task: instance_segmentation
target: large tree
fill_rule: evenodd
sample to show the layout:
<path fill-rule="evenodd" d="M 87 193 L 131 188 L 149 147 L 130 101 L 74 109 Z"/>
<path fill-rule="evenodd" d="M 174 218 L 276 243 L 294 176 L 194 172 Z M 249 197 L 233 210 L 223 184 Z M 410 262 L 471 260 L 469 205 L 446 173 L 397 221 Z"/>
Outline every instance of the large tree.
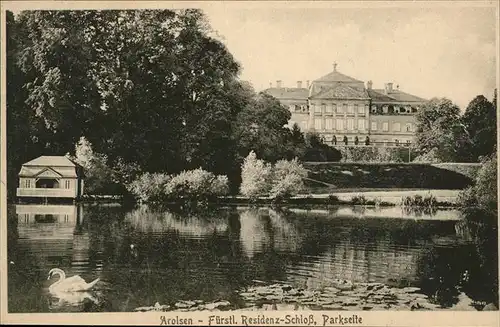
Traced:
<path fill-rule="evenodd" d="M 437 156 L 436 161 L 470 161 L 470 139 L 465 126 L 461 123 L 460 116 L 460 109 L 448 99 L 444 98 L 433 98 L 420 109 L 416 116 L 416 149 L 421 154 L 433 153 Z"/>
<path fill-rule="evenodd" d="M 290 131 L 286 126 L 292 114 L 275 98 L 265 93 L 261 92 L 250 99 L 246 106 L 239 114 L 235 123 L 235 127 L 234 136 L 238 143 L 239 154 L 241 159 L 245 157 L 252 151 L 256 152 L 257 157 L 269 162 L 274 162 L 287 156 L 287 149 L 286 145 L 289 140 L 290 135 Z"/>
<path fill-rule="evenodd" d="M 471 154 L 474 160 L 478 160 L 480 156 L 487 156 L 496 151 L 495 148 L 497 140 L 497 117 L 495 104 L 482 95 L 478 95 L 469 103 L 463 116 L 462 117 L 462 121 L 468 132 L 472 141 Z"/>

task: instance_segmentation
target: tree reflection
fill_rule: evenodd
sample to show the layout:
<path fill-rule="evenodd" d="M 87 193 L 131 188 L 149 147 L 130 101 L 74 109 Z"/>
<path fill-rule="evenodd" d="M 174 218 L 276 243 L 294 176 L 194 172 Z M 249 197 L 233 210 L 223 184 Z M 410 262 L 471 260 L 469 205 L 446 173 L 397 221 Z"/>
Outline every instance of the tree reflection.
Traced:
<path fill-rule="evenodd" d="M 457 243 L 453 246 L 442 247 L 434 246 L 429 246 L 419 260 L 418 273 L 420 284 L 424 292 L 429 295 L 434 302 L 446 307 L 450 307 L 457 303 L 459 293 L 463 292 L 474 301 L 485 304 L 493 302 L 498 308 L 498 277 L 497 224 L 495 215 L 476 209 L 468 209 L 463 212 L 463 220 L 456 222 L 455 227 L 457 235 L 468 242 L 464 244 Z"/>

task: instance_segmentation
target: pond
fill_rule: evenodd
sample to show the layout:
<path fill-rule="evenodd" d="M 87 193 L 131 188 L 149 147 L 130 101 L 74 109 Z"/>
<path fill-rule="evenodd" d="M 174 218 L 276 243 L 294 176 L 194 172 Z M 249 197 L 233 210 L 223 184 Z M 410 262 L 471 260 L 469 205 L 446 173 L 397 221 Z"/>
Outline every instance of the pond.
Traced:
<path fill-rule="evenodd" d="M 160 210 L 144 207 L 132 208 L 102 205 L 17 205 L 8 207 L 8 312 L 66 312 L 70 311 L 113 312 L 133 311 L 137 308 L 159 304 L 185 310 L 196 310 L 194 303 L 224 303 L 224 309 L 262 308 L 265 303 L 273 303 L 276 310 L 284 301 L 273 301 L 272 292 L 257 290 L 264 287 L 279 289 L 281 293 L 294 289 L 299 295 L 318 290 L 325 292 L 340 283 L 365 286 L 363 294 L 353 295 L 352 287 L 338 308 L 348 307 L 354 296 L 369 296 L 368 291 L 383 287 L 386 291 L 408 289 L 438 309 L 453 308 L 465 298 L 470 304 L 466 309 L 480 308 L 491 301 L 498 305 L 497 219 L 476 211 L 467 215 L 455 210 L 435 210 L 431 212 L 408 212 L 398 208 L 334 207 L 326 208 L 293 208 L 283 209 L 236 207 L 223 207 L 187 212 L 173 208 Z M 93 291 L 68 294 L 53 294 L 47 289 L 58 277 L 47 279 L 51 268 L 61 268 L 68 276 L 79 275 L 88 282 L 100 278 Z M 393 305 L 383 302 L 389 295 L 379 295 L 381 305 L 364 305 L 363 309 L 401 309 L 393 298 Z M 303 300 L 304 308 L 326 309 L 335 307 L 309 305 Z M 259 293 L 266 301 L 259 301 Z"/>

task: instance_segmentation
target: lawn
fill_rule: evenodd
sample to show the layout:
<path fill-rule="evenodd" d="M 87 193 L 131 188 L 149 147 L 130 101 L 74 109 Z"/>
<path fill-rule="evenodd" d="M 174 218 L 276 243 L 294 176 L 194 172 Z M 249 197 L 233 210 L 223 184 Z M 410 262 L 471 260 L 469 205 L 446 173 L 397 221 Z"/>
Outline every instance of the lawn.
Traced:
<path fill-rule="evenodd" d="M 416 190 L 437 189 L 458 190 L 463 189 L 472 184 L 472 178 L 457 171 L 425 164 L 406 164 L 388 163 L 384 164 L 364 163 L 305 163 L 304 165 L 308 172 L 308 177 L 305 182 L 308 192 L 315 193 L 327 193 L 343 191 L 349 192 L 364 191 L 381 191 L 389 189 L 396 190 Z"/>

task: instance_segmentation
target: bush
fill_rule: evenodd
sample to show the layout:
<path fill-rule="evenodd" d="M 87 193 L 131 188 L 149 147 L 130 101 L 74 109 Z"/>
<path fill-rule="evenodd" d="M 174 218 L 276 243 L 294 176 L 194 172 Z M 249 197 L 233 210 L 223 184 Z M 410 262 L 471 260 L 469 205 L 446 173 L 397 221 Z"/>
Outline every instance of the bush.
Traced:
<path fill-rule="evenodd" d="M 484 159 L 482 166 L 478 171 L 475 180 L 474 186 L 464 190 L 460 194 L 457 202 L 463 207 L 467 207 L 478 206 L 484 209 L 496 210 L 498 201 L 497 196 L 497 158 L 495 153 L 493 155 Z"/>
<path fill-rule="evenodd" d="M 413 162 L 418 163 L 439 163 L 443 162 L 443 161 L 440 156 L 437 149 L 434 148 L 428 152 L 420 155 L 416 157 L 413 161 Z"/>
<path fill-rule="evenodd" d="M 353 197 L 352 196 L 351 203 L 354 205 L 363 205 L 367 204 L 367 201 L 364 195 L 357 195 Z"/>
<path fill-rule="evenodd" d="M 341 149 L 342 155 L 342 162 L 392 162 L 396 163 L 401 162 L 408 162 L 408 156 L 410 152 L 410 160 L 413 160 L 416 156 L 415 151 L 411 150 L 409 151 L 407 147 L 390 148 L 391 147 L 344 147 Z"/>
<path fill-rule="evenodd" d="M 291 161 L 281 160 L 275 164 L 272 176 L 272 187 L 270 191 L 270 196 L 274 199 L 279 199 L 288 198 L 299 193 L 303 189 L 304 185 L 303 179 L 307 176 L 307 170 L 295 159 Z"/>
<path fill-rule="evenodd" d="M 420 195 L 408 196 L 402 197 L 401 204 L 401 206 L 406 207 L 427 207 L 432 208 L 436 206 L 438 202 L 437 203 L 437 198 L 433 195 L 429 193 L 429 194 L 424 197 Z"/>
<path fill-rule="evenodd" d="M 105 155 L 94 152 L 91 143 L 86 138 L 82 137 L 77 143 L 75 147 L 75 156 L 71 158 L 83 168 L 85 176 L 84 194 L 120 194 L 125 191 L 123 185 L 116 182 L 114 176 L 115 174 L 113 170 L 108 164 L 108 159 Z"/>
<path fill-rule="evenodd" d="M 257 159 L 255 152 L 251 151 L 242 164 L 242 181 L 240 187 L 241 194 L 254 200 L 257 197 L 268 193 L 271 187 L 272 169 L 271 164 L 266 164 L 263 160 Z"/>
<path fill-rule="evenodd" d="M 132 194 L 138 199 L 143 202 L 158 202 L 166 199 L 166 195 L 165 188 L 167 184 L 171 179 L 171 176 L 166 174 L 158 173 L 153 174 L 149 173 L 144 173 L 131 183 L 127 185 L 128 191 Z"/>
<path fill-rule="evenodd" d="M 479 205 L 485 208 L 492 209 L 496 209 L 498 200 L 497 199 L 497 158 L 495 153 L 484 161 L 483 165 L 480 169 L 477 174 L 475 186 L 476 195 Z"/>
<path fill-rule="evenodd" d="M 478 206 L 478 202 L 475 193 L 475 188 L 473 187 L 468 187 L 460 192 L 457 199 L 457 204 L 458 204 L 463 207 L 474 207 Z"/>
<path fill-rule="evenodd" d="M 212 173 L 199 168 L 197 169 L 188 171 L 184 171 L 177 175 L 171 178 L 165 186 L 164 191 L 166 197 L 172 199 L 182 199 L 190 201 L 205 201 L 212 200 L 220 196 L 226 195 L 229 191 L 228 181 L 227 177 L 221 175 L 217 176 Z"/>

